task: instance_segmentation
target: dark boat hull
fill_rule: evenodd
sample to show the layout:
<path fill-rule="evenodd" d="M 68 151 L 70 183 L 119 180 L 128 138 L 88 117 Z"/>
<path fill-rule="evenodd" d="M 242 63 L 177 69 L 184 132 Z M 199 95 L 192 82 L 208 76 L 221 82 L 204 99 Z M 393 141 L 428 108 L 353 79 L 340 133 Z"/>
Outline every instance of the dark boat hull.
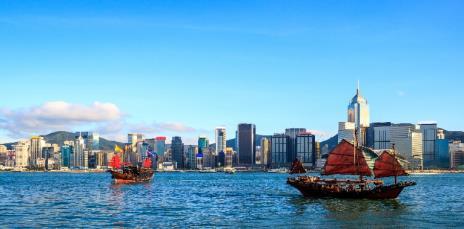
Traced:
<path fill-rule="evenodd" d="M 152 179 L 154 175 L 154 171 L 150 169 L 146 169 L 139 171 L 139 174 L 127 173 L 120 171 L 114 170 L 110 170 L 107 172 L 111 173 L 113 181 L 116 184 L 122 184 L 139 183 L 150 182 Z"/>
<path fill-rule="evenodd" d="M 310 198 L 335 198 L 358 199 L 372 199 L 376 200 L 389 199 L 394 199 L 398 197 L 405 187 L 412 186 L 416 184 L 415 182 L 401 182 L 396 184 L 379 186 L 371 189 L 357 190 L 353 190 L 339 189 L 335 188 L 329 189 L 323 188 L 321 184 L 314 182 L 309 182 L 301 181 L 297 179 L 293 178 L 288 178 L 287 183 L 297 189 L 301 192 L 303 196 Z"/>

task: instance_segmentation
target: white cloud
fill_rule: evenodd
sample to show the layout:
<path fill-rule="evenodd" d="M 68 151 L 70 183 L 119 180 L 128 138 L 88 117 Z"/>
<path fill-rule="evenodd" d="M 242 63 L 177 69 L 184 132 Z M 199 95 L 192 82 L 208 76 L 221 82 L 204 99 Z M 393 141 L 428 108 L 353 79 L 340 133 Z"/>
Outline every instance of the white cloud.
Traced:
<path fill-rule="evenodd" d="M 54 131 L 76 131 L 83 130 L 96 131 L 102 136 L 109 139 L 123 142 L 127 141 L 127 133 L 134 132 L 145 134 L 147 137 L 164 134 L 181 135 L 191 135 L 198 131 L 194 128 L 178 122 L 129 123 L 116 104 L 96 102 L 90 105 L 76 104 L 60 101 L 53 101 L 37 106 L 15 109 L 0 109 L 0 131 L 5 135 L 12 139 L 25 138 L 38 134 L 47 134 Z"/>

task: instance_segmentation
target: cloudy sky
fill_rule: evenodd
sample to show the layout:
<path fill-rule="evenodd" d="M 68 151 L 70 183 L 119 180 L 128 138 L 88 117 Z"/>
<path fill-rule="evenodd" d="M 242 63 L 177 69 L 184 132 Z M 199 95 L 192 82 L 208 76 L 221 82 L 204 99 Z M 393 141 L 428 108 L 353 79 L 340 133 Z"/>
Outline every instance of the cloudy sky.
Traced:
<path fill-rule="evenodd" d="M 319 135 L 319 139 L 325 139 L 337 131 L 337 122 L 346 120 L 346 107 L 356 88 L 356 81 L 360 80 L 362 92 L 371 105 L 371 121 L 416 122 L 427 120 L 437 121 L 441 127 L 451 130 L 464 130 L 462 101 L 464 80 L 464 1 L 259 1 L 68 1 L 16 1 L 2 0 L 0 6 L 0 143 L 58 130 L 93 130 L 108 138 L 126 140 L 127 132 L 142 132 L 148 137 L 162 135 L 180 135 L 189 143 L 194 142 L 198 135 L 208 135 L 212 140 L 215 126 L 225 126 L 232 138 L 239 122 L 255 122 L 259 134 L 270 134 L 283 131 L 286 127 L 306 127 Z"/>

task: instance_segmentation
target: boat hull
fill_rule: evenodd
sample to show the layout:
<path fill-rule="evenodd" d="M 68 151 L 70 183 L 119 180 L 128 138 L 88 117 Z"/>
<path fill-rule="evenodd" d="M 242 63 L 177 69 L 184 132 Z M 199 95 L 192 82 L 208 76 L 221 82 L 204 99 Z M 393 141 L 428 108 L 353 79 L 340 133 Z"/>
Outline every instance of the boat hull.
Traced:
<path fill-rule="evenodd" d="M 127 173 L 120 171 L 110 170 L 107 172 L 111 173 L 113 181 L 116 184 L 124 184 L 139 183 L 143 183 L 150 182 L 152 179 L 154 175 L 154 171 L 150 169 L 151 170 L 146 169 L 148 170 L 142 170 L 138 172 L 140 173 L 136 175 L 131 173 Z"/>
<path fill-rule="evenodd" d="M 361 190 L 352 190 L 336 188 L 337 184 L 333 184 L 331 188 L 326 188 L 327 184 L 322 184 L 318 182 L 314 182 L 302 181 L 298 179 L 293 178 L 289 178 L 287 181 L 288 184 L 294 187 L 299 190 L 304 197 L 313 198 L 335 198 L 358 199 L 372 199 L 376 200 L 389 199 L 394 199 L 398 197 L 405 187 L 416 185 L 416 182 L 401 182 L 396 184 L 388 185 L 383 185 L 376 187 L 372 188 L 368 188 Z"/>

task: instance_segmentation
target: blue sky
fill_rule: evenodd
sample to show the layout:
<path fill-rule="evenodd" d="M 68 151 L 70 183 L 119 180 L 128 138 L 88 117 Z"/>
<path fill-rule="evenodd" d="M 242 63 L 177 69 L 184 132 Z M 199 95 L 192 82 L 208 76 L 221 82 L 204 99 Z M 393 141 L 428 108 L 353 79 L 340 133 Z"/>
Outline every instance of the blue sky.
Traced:
<path fill-rule="evenodd" d="M 286 127 L 305 127 L 319 133 L 322 140 L 337 131 L 337 123 L 346 119 L 346 107 L 356 88 L 356 81 L 360 80 L 362 92 L 371 106 L 371 121 L 414 122 L 426 120 L 436 120 L 440 127 L 451 130 L 464 130 L 462 100 L 462 90 L 464 83 L 464 1 L 458 1 L 236 1 L 15 1 L 1 0 L 0 5 L 0 128 L 0 143 L 63 128 L 67 130 L 95 129 L 108 137 L 122 140 L 128 131 L 144 131 L 148 136 L 165 135 L 181 135 L 190 143 L 199 135 L 213 137 L 215 126 L 226 126 L 231 138 L 239 122 L 255 122 L 259 134 L 270 134 L 283 131 Z"/>

